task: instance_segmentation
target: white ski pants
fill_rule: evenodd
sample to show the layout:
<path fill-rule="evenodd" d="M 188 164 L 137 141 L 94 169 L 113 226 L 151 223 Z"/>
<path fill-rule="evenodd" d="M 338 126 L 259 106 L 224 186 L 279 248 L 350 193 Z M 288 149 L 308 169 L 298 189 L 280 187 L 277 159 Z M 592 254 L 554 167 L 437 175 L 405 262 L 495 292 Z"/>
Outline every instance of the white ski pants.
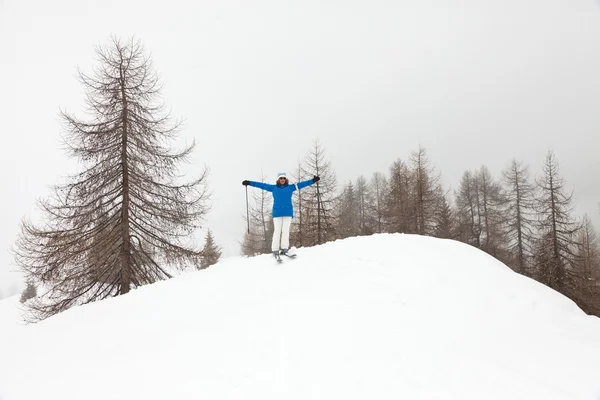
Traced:
<path fill-rule="evenodd" d="M 278 251 L 281 249 L 289 249 L 289 235 L 292 217 L 287 216 L 285 217 L 277 217 L 273 218 L 274 226 L 274 231 L 272 241 L 272 251 Z"/>

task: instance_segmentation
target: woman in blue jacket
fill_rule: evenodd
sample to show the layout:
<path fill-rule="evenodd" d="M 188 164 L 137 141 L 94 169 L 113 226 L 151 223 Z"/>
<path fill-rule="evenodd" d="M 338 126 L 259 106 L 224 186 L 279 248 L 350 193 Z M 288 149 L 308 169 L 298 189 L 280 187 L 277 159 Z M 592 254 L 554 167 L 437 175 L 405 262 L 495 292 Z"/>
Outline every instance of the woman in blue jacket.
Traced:
<path fill-rule="evenodd" d="M 245 180 L 241 183 L 245 186 L 250 186 L 259 188 L 272 193 L 273 199 L 272 215 L 274 224 L 274 231 L 272 241 L 272 250 L 274 255 L 286 254 L 289 248 L 289 233 L 292 219 L 294 215 L 292 201 L 292 195 L 294 191 L 311 185 L 321 179 L 316 175 L 312 179 L 294 184 L 290 184 L 285 173 L 278 173 L 277 182 L 275 185 L 267 183 Z"/>

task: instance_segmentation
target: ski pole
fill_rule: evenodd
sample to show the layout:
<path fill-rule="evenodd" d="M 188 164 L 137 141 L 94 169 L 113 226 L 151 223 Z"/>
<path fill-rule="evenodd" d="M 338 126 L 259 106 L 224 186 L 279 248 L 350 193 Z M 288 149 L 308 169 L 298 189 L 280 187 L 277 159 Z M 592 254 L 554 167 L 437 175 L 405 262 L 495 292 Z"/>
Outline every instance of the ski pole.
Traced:
<path fill-rule="evenodd" d="M 249 234 L 250 232 L 249 217 L 249 213 L 248 196 L 248 187 L 246 184 L 246 197 L 247 215 L 248 233 Z"/>

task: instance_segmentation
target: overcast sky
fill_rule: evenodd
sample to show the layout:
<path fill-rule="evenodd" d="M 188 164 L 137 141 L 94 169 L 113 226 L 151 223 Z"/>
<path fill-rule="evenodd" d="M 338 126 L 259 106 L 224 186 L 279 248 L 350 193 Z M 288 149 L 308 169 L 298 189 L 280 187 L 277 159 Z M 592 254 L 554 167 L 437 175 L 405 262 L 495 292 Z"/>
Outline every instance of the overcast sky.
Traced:
<path fill-rule="evenodd" d="M 238 242 L 244 234 L 245 194 L 242 179 L 260 180 L 261 172 L 274 180 L 278 171 L 292 172 L 318 137 L 341 183 L 384 171 L 398 158 L 405 158 L 420 145 L 427 149 L 447 188 L 455 189 L 463 171 L 487 165 L 496 178 L 513 157 L 525 161 L 537 175 L 548 150 L 555 150 L 563 176 L 574 190 L 579 213 L 590 213 L 598 227 L 600 102 L 600 6 L 594 0 L 368 0 L 302 0 L 89 1 L 83 0 L 33 1 L 0 0 L 0 109 L 4 141 L 0 171 L 2 180 L 0 248 L 0 290 L 6 295 L 22 286 L 9 251 L 15 240 L 21 217 L 36 215 L 36 199 L 48 197 L 49 187 L 76 169 L 60 147 L 59 107 L 83 116 L 83 91 L 76 79 L 77 67 L 88 73 L 95 64 L 94 46 L 107 44 L 110 34 L 126 39 L 136 35 L 151 55 L 164 83 L 164 99 L 174 115 L 186 119 L 182 137 L 199 143 L 192 163 L 184 167 L 191 177 L 199 174 L 205 163 L 211 170 L 212 209 L 206 221 L 226 256 L 239 254 Z"/>

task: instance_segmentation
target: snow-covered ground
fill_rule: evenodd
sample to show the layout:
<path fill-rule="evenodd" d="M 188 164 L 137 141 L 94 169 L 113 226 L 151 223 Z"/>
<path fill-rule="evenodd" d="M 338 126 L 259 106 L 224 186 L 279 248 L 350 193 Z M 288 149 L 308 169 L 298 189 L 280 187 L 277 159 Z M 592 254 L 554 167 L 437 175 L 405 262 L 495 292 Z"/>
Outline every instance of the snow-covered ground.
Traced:
<path fill-rule="evenodd" d="M 17 325 L 17 297 L 0 302 L 0 400 L 99 400 L 246 399 L 250 400 L 319 399 L 487 399 L 600 400 L 600 319 L 586 315 L 571 301 L 551 289 L 515 273 L 485 253 L 458 242 L 409 235 L 385 234 L 344 240 L 299 250 L 299 258 L 277 265 L 271 256 L 227 259 L 210 268 L 136 290 L 125 296 L 73 309 L 38 324 L 25 326 Z"/>

